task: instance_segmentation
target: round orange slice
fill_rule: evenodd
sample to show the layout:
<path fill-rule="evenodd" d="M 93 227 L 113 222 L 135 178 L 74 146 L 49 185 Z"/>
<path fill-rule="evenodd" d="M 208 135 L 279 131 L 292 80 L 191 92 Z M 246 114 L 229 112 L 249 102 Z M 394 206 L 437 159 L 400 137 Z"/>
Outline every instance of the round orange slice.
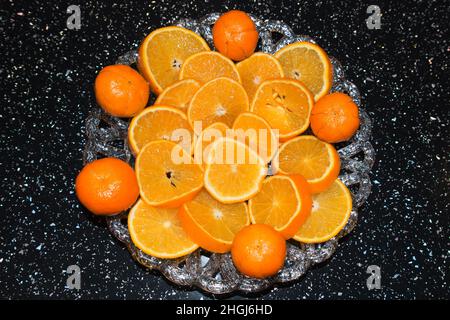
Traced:
<path fill-rule="evenodd" d="M 249 208 L 252 224 L 261 223 L 270 225 L 287 239 L 292 238 L 304 222 L 311 212 L 312 201 L 308 183 L 302 176 L 298 175 L 285 176 L 281 175 L 275 175 L 264 180 L 261 191 L 249 200 Z"/>
<path fill-rule="evenodd" d="M 149 82 L 152 89 L 155 93 L 159 94 L 166 88 L 178 80 L 181 67 L 186 60 L 192 55 L 199 52 L 211 50 L 203 38 L 192 31 L 187 29 L 175 26 L 170 26 L 157 29 L 150 33 L 142 42 L 139 48 L 138 69 Z"/>
<path fill-rule="evenodd" d="M 294 237 L 295 240 L 305 243 L 322 243 L 336 236 L 346 225 L 351 213 L 352 207 L 352 198 L 350 192 L 344 184 L 337 178 L 326 191 L 313 195 L 313 204 L 311 213 L 304 223 L 301 226 Z"/>
<path fill-rule="evenodd" d="M 148 107 L 132 119 L 128 129 L 128 136 L 129 144 L 134 154 L 138 154 L 143 147 L 149 142 L 157 140 L 168 140 L 176 142 L 183 146 L 185 150 L 190 151 L 192 143 L 193 131 L 184 112 L 176 108 L 164 106 L 151 106 L 153 107 Z"/>
<path fill-rule="evenodd" d="M 185 62 L 181 68 L 179 79 L 193 79 L 202 84 L 219 77 L 227 77 L 239 82 L 241 82 L 240 76 L 234 63 L 230 59 L 219 53 L 214 51 L 209 51 L 207 52 L 200 52 L 189 57 Z"/>
<path fill-rule="evenodd" d="M 185 202 L 190 200 L 200 191 L 203 186 L 203 171 L 201 166 L 194 163 L 191 155 L 187 152 L 179 145 L 170 141 L 158 140 L 147 143 L 136 158 L 135 169 L 140 191 L 140 195 L 143 200 L 150 205 L 169 208 L 178 207 Z"/>
<path fill-rule="evenodd" d="M 130 211 L 128 215 L 128 229 L 133 243 L 140 249 L 147 254 L 160 258 L 176 258 L 187 255 L 197 249 L 198 245 L 193 242 L 182 228 L 180 220 L 177 213 L 178 209 L 157 208 L 149 205 L 140 199 Z"/>
<path fill-rule="evenodd" d="M 236 66 L 241 78 L 243 87 L 245 88 L 249 97 L 250 101 L 252 101 L 257 88 L 260 84 L 266 80 L 278 78 L 283 78 L 284 76 L 283 70 L 278 60 L 271 55 L 260 52 L 256 52 L 248 58 L 238 63 Z"/>
<path fill-rule="evenodd" d="M 201 128 L 205 128 L 216 122 L 221 122 L 231 127 L 234 121 L 239 114 L 249 110 L 249 103 L 247 95 L 241 84 L 229 78 L 221 77 L 208 82 L 198 90 L 192 99 L 187 112 L 189 122 L 197 135 L 201 133 Z"/>
<path fill-rule="evenodd" d="M 264 159 L 266 163 L 270 162 L 278 148 L 278 136 L 271 128 L 268 122 L 261 117 L 251 112 L 244 112 L 237 117 L 233 124 L 234 136 L 241 141 L 245 141 L 246 144 L 260 155 Z"/>
<path fill-rule="evenodd" d="M 296 80 L 288 79 L 276 79 L 263 82 L 258 88 L 251 105 L 251 111 L 257 114 L 266 120 L 273 129 L 278 129 L 280 140 L 284 141 L 300 134 L 308 128 L 310 121 L 310 115 L 314 102 L 313 96 L 310 92 L 303 84 Z"/>
<path fill-rule="evenodd" d="M 173 84 L 165 89 L 157 98 L 154 104 L 157 105 L 162 105 L 174 107 L 186 112 L 188 106 L 193 96 L 197 91 L 200 87 L 200 85 L 197 81 L 190 79 L 178 81 Z"/>
<path fill-rule="evenodd" d="M 327 189 L 335 180 L 338 176 L 340 169 L 340 160 L 337 152 L 334 147 L 330 144 L 322 141 L 313 136 L 305 135 L 290 140 L 281 145 L 277 154 L 274 159 L 273 163 L 275 171 L 286 175 L 299 174 L 305 178 L 310 186 L 311 193 L 318 193 Z"/>
<path fill-rule="evenodd" d="M 211 144 L 218 139 L 226 136 L 227 131 L 229 128 L 225 123 L 217 122 L 212 124 L 208 127 L 203 130 L 196 140 L 194 148 L 194 161 L 199 164 L 202 164 L 203 168 L 206 169 L 206 164 L 207 156 L 209 152 Z"/>
<path fill-rule="evenodd" d="M 230 251 L 235 234 L 250 223 L 247 206 L 245 202 L 230 204 L 224 204 L 211 197 L 207 191 L 203 189 L 195 198 L 185 204 L 180 208 L 179 215 L 183 228 L 193 241 L 203 248 L 211 252 L 222 253 Z"/>
<path fill-rule="evenodd" d="M 205 187 L 214 198 L 223 203 L 232 203 L 241 202 L 249 199 L 261 190 L 263 180 L 267 173 L 267 167 L 265 161 L 254 151 L 244 144 L 232 138 L 220 138 L 212 144 L 208 156 L 204 179 Z"/>
<path fill-rule="evenodd" d="M 328 93 L 332 85 L 332 65 L 325 51 L 317 45 L 309 42 L 296 42 L 285 47 L 276 52 L 274 56 L 278 59 L 284 71 L 285 77 L 296 79 L 302 81 L 313 94 L 316 101 Z"/>

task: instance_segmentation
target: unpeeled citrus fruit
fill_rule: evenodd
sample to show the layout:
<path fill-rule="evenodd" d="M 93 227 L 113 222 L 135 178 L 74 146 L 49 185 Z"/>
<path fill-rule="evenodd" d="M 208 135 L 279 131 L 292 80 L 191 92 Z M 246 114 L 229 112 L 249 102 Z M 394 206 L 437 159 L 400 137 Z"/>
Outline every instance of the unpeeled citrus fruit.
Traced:
<path fill-rule="evenodd" d="M 282 48 L 278 51 L 274 55 L 279 61 L 283 68 L 285 76 L 289 78 L 293 78 L 299 80 L 305 84 L 308 89 L 312 92 L 316 101 L 329 92 L 332 84 L 332 65 L 325 51 L 317 45 L 309 42 L 296 42 Z"/>
<path fill-rule="evenodd" d="M 253 99 L 251 106 L 251 111 L 265 119 L 273 129 L 279 129 L 279 136 L 281 140 L 286 140 L 298 135 L 306 130 L 309 125 L 310 113 L 314 103 L 313 97 L 311 93 L 301 82 L 291 79 L 277 79 L 273 80 L 268 80 L 262 83 L 258 88 Z"/>
<path fill-rule="evenodd" d="M 116 158 L 103 158 L 92 162 L 86 165 L 77 176 L 75 184 L 76 195 L 82 204 L 91 212 L 98 215 L 110 215 L 119 213 L 129 208 L 135 202 L 139 195 L 139 189 L 135 174 L 132 168 L 125 162 Z"/>
<path fill-rule="evenodd" d="M 173 84 L 165 89 L 157 98 L 154 104 L 157 105 L 162 105 L 174 107 L 186 112 L 190 102 L 193 96 L 197 91 L 200 87 L 200 84 L 196 81 L 192 79 L 187 79 L 185 80 L 178 81 Z"/>
<path fill-rule="evenodd" d="M 176 258 L 187 255 L 197 249 L 198 245 L 193 242 L 185 232 L 181 225 L 178 215 L 178 209 L 159 208 L 151 206 L 140 199 L 135 206 L 130 211 L 128 215 L 128 229 L 133 243 L 141 250 L 147 254 L 160 258 Z"/>
<path fill-rule="evenodd" d="M 227 77 L 236 81 L 241 82 L 240 76 L 234 64 L 231 60 L 219 53 L 214 51 L 210 51 L 206 52 L 200 52 L 189 57 L 182 66 L 179 77 L 181 79 L 193 79 L 202 84 L 214 79 L 221 77 Z"/>
<path fill-rule="evenodd" d="M 326 191 L 313 195 L 313 205 L 311 213 L 304 223 L 297 232 L 294 238 L 295 240 L 306 243 L 319 243 L 327 241 L 338 234 L 346 225 L 351 213 L 352 207 L 352 198 L 350 192 L 344 184 L 337 178 Z"/>
<path fill-rule="evenodd" d="M 236 235 L 233 242 L 231 251 L 232 259 L 237 269 L 242 273 L 250 277 L 263 278 L 271 276 L 275 274 L 283 267 L 286 254 L 286 242 L 282 235 L 269 225 L 263 224 L 254 224 L 241 229 Z"/>
<path fill-rule="evenodd" d="M 252 223 L 264 223 L 272 226 L 287 239 L 292 238 L 307 218 L 311 212 L 312 201 L 308 183 L 302 176 L 298 175 L 285 176 L 281 175 L 275 175 L 264 180 L 261 191 L 249 200 L 249 209 Z"/>
<path fill-rule="evenodd" d="M 157 140 L 168 140 L 180 143 L 186 150 L 190 152 L 192 140 L 193 132 L 191 127 L 184 112 L 176 108 L 164 106 L 153 106 L 147 108 L 132 119 L 128 129 L 128 136 L 129 144 L 134 154 L 138 154 L 143 147 L 149 142 Z"/>
<path fill-rule="evenodd" d="M 359 122 L 358 107 L 347 94 L 337 92 L 325 96 L 319 99 L 314 106 L 311 113 L 311 127 L 315 135 L 320 139 L 330 143 L 335 143 L 345 141 L 351 138 L 357 130 L 359 126 Z"/>
<path fill-rule="evenodd" d="M 312 193 L 318 193 L 327 189 L 335 180 L 338 176 L 340 169 L 340 160 L 337 152 L 334 147 L 330 144 L 322 141 L 313 136 L 303 135 L 288 141 L 281 145 L 274 161 L 274 168 L 277 172 L 288 175 L 295 174 L 300 174 L 306 179 L 310 187 Z"/>
<path fill-rule="evenodd" d="M 242 80 L 242 84 L 247 92 L 250 101 L 252 101 L 257 88 L 260 84 L 266 80 L 279 78 L 283 78 L 284 76 L 283 70 L 278 60 L 271 55 L 260 52 L 256 52 L 248 58 L 238 63 L 236 66 Z"/>
<path fill-rule="evenodd" d="M 203 171 L 200 165 L 193 163 L 192 156 L 179 145 L 170 141 L 158 140 L 150 142 L 143 147 L 136 159 L 135 169 L 140 190 L 141 198 L 148 204 L 153 206 L 170 207 L 178 207 L 195 196 L 200 191 L 203 186 Z"/>
<path fill-rule="evenodd" d="M 204 51 L 209 51 L 210 49 L 205 40 L 194 32 L 187 29 L 175 26 L 170 26 L 157 29 L 150 33 L 142 42 L 139 48 L 138 67 L 140 71 L 149 82 L 153 91 L 158 94 L 178 80 L 181 67 L 188 57 L 196 53 Z"/>
<path fill-rule="evenodd" d="M 220 52 L 231 59 L 236 61 L 240 61 L 250 56 L 254 51 L 256 47 L 258 39 L 258 33 L 252 20 L 245 12 L 237 10 L 232 10 L 221 15 L 214 25 L 213 30 L 213 37 L 214 45 L 217 49 Z"/>
<path fill-rule="evenodd" d="M 97 102 L 105 111 L 114 116 L 119 117 L 131 117 L 143 110 L 146 105 L 149 98 L 149 86 L 145 79 L 136 71 L 130 67 L 125 65 L 110 65 L 102 69 L 96 77 L 94 89 Z"/>
<path fill-rule="evenodd" d="M 243 143 L 231 138 L 220 138 L 213 143 L 209 152 L 205 173 L 204 180 L 205 187 L 212 196 L 222 203 L 232 203 L 241 202 L 249 199 L 257 193 L 261 189 L 263 180 L 267 173 L 267 167 L 265 162 L 258 154 Z"/>
<path fill-rule="evenodd" d="M 202 190 L 197 196 L 180 207 L 179 215 L 183 228 L 193 241 L 208 251 L 222 253 L 229 251 L 231 247 L 235 234 L 250 223 L 247 206 L 245 202 L 230 204 L 223 204 L 212 197 L 206 190 Z"/>
<path fill-rule="evenodd" d="M 229 78 L 221 77 L 208 82 L 198 90 L 192 99 L 189 107 L 187 113 L 189 121 L 197 135 L 201 133 L 195 123 L 197 121 L 201 124 L 200 128 L 205 128 L 216 122 L 222 122 L 231 128 L 234 121 L 239 114 L 249 110 L 249 103 L 247 95 L 241 84 Z"/>

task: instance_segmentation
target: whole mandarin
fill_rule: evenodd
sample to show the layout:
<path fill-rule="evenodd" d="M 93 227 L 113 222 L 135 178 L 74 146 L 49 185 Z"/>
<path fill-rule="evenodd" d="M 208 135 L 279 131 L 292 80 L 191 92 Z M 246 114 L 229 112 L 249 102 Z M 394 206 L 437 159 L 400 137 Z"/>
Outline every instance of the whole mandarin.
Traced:
<path fill-rule="evenodd" d="M 105 111 L 114 116 L 121 117 L 132 117 L 144 109 L 149 98 L 150 92 L 149 86 L 145 79 L 134 69 L 125 65 L 111 65 L 103 68 L 96 77 L 94 89 L 97 102 Z"/>
<path fill-rule="evenodd" d="M 360 123 L 359 116 L 358 107 L 353 101 L 351 97 L 343 93 L 337 92 L 326 95 L 318 100 L 312 109 L 310 120 L 313 133 L 321 140 L 331 143 L 335 143 L 349 140 L 354 135 L 358 128 Z"/>
<path fill-rule="evenodd" d="M 232 10 L 221 15 L 214 25 L 213 30 L 213 38 L 214 44 L 217 50 L 224 55 L 235 61 L 240 61 L 250 56 L 255 51 L 258 40 L 258 33 L 255 25 L 251 18 L 243 11 L 236 10 Z"/>
<path fill-rule="evenodd" d="M 136 176 L 130 165 L 120 159 L 114 158 L 103 158 L 92 162 L 86 165 L 77 176 L 75 184 L 76 194 L 79 200 L 88 210 L 97 215 L 111 215 L 119 213 L 127 209 L 133 205 L 139 196 L 139 189 Z"/>
<path fill-rule="evenodd" d="M 283 267 L 286 254 L 286 242 L 282 235 L 271 226 L 264 224 L 254 224 L 243 228 L 235 235 L 233 242 L 231 251 L 232 259 L 237 269 L 242 273 L 250 277 L 259 278 L 263 278 L 274 275 Z"/>

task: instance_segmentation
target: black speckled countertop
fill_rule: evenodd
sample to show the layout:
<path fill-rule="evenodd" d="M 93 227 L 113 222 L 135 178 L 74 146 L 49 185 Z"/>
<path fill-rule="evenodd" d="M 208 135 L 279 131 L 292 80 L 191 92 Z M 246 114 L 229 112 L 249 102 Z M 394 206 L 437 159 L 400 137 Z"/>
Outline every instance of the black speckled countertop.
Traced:
<path fill-rule="evenodd" d="M 310 35 L 331 55 L 339 59 L 345 68 L 347 77 L 356 84 L 362 93 L 364 106 L 374 121 L 373 140 L 377 160 L 371 175 L 374 191 L 360 212 L 359 223 L 350 236 L 346 237 L 332 259 L 308 272 L 300 281 L 249 297 L 269 299 L 342 299 L 365 298 L 385 299 L 450 298 L 449 268 L 450 236 L 449 231 L 450 105 L 449 84 L 450 38 L 449 29 L 450 5 L 448 1 L 383 2 L 377 1 L 239 1 L 187 0 L 180 3 L 168 0 L 123 2 L 78 1 L 81 11 L 81 30 L 68 30 L 66 25 L 68 1 L 42 2 L 2 0 L 0 4 L 1 53 L 1 129 L 0 164 L 2 168 L 0 198 L 2 221 L 0 228 L 0 298 L 50 298 L 205 299 L 212 298 L 198 291 L 173 286 L 157 273 L 147 271 L 132 260 L 128 250 L 109 234 L 103 220 L 93 217 L 79 205 L 74 193 L 74 178 L 82 166 L 82 149 L 85 143 L 84 122 L 89 110 L 95 105 L 92 85 L 97 72 L 105 65 L 113 64 L 118 55 L 137 47 L 141 39 L 153 29 L 168 24 L 181 17 L 198 18 L 207 13 L 238 8 L 267 19 L 281 19 L 289 23 L 296 33 Z M 380 30 L 369 30 L 365 24 L 369 4 L 379 5 L 382 14 Z M 81 290 L 66 289 L 67 267 L 75 264 L 81 268 Z M 367 290 L 368 265 L 378 265 L 381 270 L 381 289 Z"/>

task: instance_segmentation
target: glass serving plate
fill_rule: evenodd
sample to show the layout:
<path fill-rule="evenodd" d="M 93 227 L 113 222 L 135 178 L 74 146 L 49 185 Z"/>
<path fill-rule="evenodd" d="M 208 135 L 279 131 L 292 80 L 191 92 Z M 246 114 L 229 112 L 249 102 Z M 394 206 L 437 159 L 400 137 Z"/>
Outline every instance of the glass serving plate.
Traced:
<path fill-rule="evenodd" d="M 296 280 L 306 273 L 309 268 L 330 258 L 338 247 L 339 239 L 350 233 L 357 223 L 358 208 L 362 206 L 371 192 L 371 183 L 369 174 L 374 162 L 374 150 L 370 142 L 371 136 L 371 120 L 361 104 L 360 92 L 353 83 L 345 79 L 343 68 L 335 58 L 331 57 L 333 68 L 333 82 L 332 91 L 344 92 L 350 95 L 359 108 L 360 116 L 360 128 L 351 141 L 336 146 L 341 160 L 341 170 L 339 178 L 350 189 L 353 199 L 353 209 L 347 225 L 337 236 L 322 244 L 304 244 L 293 241 L 287 242 L 287 254 L 284 267 L 274 276 L 264 279 L 250 278 L 239 273 L 234 266 L 230 254 L 218 254 L 199 249 L 184 257 L 177 259 L 161 259 L 145 254 L 132 243 L 126 224 L 127 212 L 107 218 L 107 224 L 112 235 L 127 246 L 133 258 L 147 268 L 158 270 L 170 281 L 178 285 L 196 287 L 213 294 L 222 294 L 236 291 L 249 292 L 261 291 L 278 283 L 284 283 Z M 116 157 L 133 164 L 134 160 L 127 143 L 127 131 L 129 122 L 106 114 L 98 107 L 94 107 L 86 121 L 87 140 L 83 154 L 83 159 L 85 164 L 103 156 Z M 309 36 L 296 35 L 288 25 L 281 21 L 270 21 L 251 16 L 256 25 L 260 37 L 257 50 L 272 54 L 288 44 L 299 41 L 315 42 Z M 221 14 L 213 13 L 198 20 L 184 19 L 179 20 L 174 24 L 190 29 L 203 37 L 213 49 L 212 26 Z M 133 50 L 119 57 L 116 63 L 131 65 L 137 61 L 137 51 Z M 272 39 L 274 34 L 281 35 L 281 39 L 276 42 Z"/>

